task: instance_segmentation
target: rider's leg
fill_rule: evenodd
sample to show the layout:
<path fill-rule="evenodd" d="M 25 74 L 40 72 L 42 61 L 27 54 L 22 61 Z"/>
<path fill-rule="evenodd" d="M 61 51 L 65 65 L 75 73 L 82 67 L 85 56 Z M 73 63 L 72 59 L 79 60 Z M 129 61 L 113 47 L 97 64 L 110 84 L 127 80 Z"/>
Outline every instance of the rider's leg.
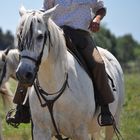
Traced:
<path fill-rule="evenodd" d="M 98 93 L 97 98 L 98 96 L 98 102 L 101 106 L 101 125 L 112 125 L 113 122 L 111 114 L 109 110 L 108 104 L 113 102 L 114 101 L 114 97 L 112 93 L 111 89 L 108 83 L 108 78 L 107 74 L 105 70 L 105 66 L 103 61 L 95 45 L 91 36 L 88 32 L 81 30 L 77 30 L 69 28 L 64 28 L 64 32 L 69 35 L 71 39 L 74 43 L 84 58 L 90 71 L 91 71 L 92 77 L 92 79 Z"/>

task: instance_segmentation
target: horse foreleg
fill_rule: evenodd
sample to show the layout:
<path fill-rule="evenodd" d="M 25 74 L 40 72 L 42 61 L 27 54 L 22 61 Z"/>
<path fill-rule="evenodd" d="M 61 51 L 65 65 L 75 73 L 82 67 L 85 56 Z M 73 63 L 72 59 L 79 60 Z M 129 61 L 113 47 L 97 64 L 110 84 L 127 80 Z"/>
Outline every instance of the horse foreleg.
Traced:
<path fill-rule="evenodd" d="M 89 140 L 88 132 L 86 128 L 87 127 L 82 126 L 78 128 L 73 132 L 75 132 L 73 137 L 72 140 Z"/>
<path fill-rule="evenodd" d="M 113 139 L 114 131 L 113 126 L 106 126 L 105 131 L 105 140 L 112 140 Z"/>
<path fill-rule="evenodd" d="M 35 125 L 33 127 L 33 140 L 51 140 L 51 132 L 50 131 L 45 129 L 41 129 Z"/>
<path fill-rule="evenodd" d="M 97 132 L 91 135 L 91 139 L 89 140 L 100 140 L 101 139 L 101 135 L 100 132 Z"/>

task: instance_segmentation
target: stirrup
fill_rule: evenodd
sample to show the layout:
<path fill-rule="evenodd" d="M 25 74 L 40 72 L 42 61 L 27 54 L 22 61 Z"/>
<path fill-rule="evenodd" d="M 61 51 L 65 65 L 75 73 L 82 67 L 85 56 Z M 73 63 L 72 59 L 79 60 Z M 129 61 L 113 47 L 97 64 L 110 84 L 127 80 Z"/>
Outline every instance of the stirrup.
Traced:
<path fill-rule="evenodd" d="M 118 140 L 120 140 L 120 138 L 123 140 L 124 140 L 118 128 L 117 128 L 115 120 L 112 114 L 110 114 L 112 119 L 113 124 L 112 125 L 113 128 L 115 133 Z M 111 126 L 109 125 L 102 125 L 100 121 L 102 113 L 101 115 L 101 112 L 98 116 L 97 120 L 99 125 L 102 126 Z"/>
<path fill-rule="evenodd" d="M 19 123 L 14 123 L 9 120 L 9 119 L 12 115 L 14 111 L 15 113 L 16 109 L 12 109 L 7 113 L 6 118 L 6 120 L 7 124 L 13 126 L 15 128 L 19 128 L 17 127 L 21 124 Z"/>
<path fill-rule="evenodd" d="M 102 126 L 111 126 L 112 125 L 113 126 L 115 122 L 115 120 L 112 114 L 110 113 L 107 114 L 110 115 L 112 122 L 113 123 L 107 124 L 102 124 L 101 119 L 102 114 L 101 112 L 98 116 L 97 120 L 99 125 Z"/>

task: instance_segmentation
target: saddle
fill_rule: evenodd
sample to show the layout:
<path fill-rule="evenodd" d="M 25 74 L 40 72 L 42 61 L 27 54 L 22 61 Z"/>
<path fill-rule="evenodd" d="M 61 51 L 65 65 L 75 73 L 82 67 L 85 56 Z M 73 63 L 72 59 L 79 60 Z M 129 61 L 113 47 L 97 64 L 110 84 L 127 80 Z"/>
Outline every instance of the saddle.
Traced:
<path fill-rule="evenodd" d="M 80 53 L 77 49 L 75 45 L 69 37 L 65 34 L 65 37 L 67 49 L 75 58 L 77 61 L 86 72 L 89 76 L 92 80 L 90 72 L 84 59 Z"/>
<path fill-rule="evenodd" d="M 74 43 L 66 33 L 65 35 L 66 45 L 68 50 L 75 58 L 78 62 L 88 75 L 92 81 L 94 85 L 94 83 L 93 78 L 91 77 L 93 77 L 91 71 L 89 67 L 84 59 L 84 58 L 80 52 L 79 50 L 78 52 L 76 45 Z M 98 91 L 95 85 L 94 87 L 95 99 L 96 105 L 98 105 L 98 101 L 99 97 Z M 115 85 L 113 80 L 107 73 L 108 79 L 109 81 L 110 79 L 111 86 L 113 91 L 116 91 Z"/>

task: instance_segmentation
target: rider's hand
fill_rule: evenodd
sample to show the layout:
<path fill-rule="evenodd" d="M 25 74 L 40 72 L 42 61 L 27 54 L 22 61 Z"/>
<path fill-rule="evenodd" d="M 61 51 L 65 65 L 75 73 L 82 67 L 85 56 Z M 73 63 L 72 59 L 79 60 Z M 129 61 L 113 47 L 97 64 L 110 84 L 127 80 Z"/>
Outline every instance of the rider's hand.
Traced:
<path fill-rule="evenodd" d="M 93 32 L 98 32 L 100 28 L 100 19 L 97 17 L 96 17 L 90 22 L 89 29 Z"/>

